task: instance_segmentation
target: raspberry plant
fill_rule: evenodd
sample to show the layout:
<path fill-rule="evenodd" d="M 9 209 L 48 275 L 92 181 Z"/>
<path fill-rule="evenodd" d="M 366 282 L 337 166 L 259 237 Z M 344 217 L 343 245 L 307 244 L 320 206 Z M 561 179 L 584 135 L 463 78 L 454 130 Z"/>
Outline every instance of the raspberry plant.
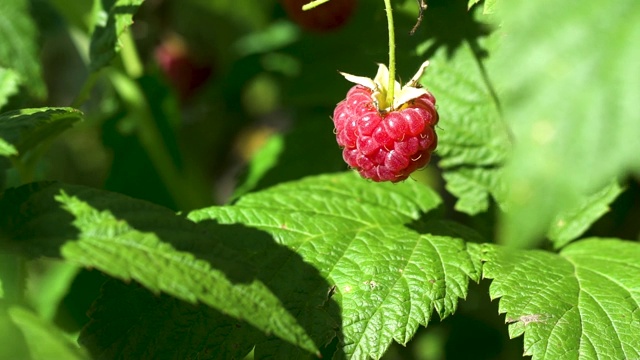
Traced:
<path fill-rule="evenodd" d="M 121 358 L 234 359 L 370 358 L 487 359 L 640 359 L 640 255 L 638 219 L 640 212 L 640 120 L 634 105 L 640 96 L 639 50 L 632 41 L 640 36 L 640 6 L 637 1 L 599 2 L 430 1 L 423 13 L 413 1 L 384 2 L 389 16 L 393 4 L 395 23 L 386 20 L 381 0 L 361 0 L 348 20 L 330 32 L 308 32 L 296 24 L 279 1 L 224 2 L 115 0 L 111 1 L 17 0 L 0 2 L 0 311 L 1 359 L 117 359 Z M 155 59 L 154 51 L 168 33 L 185 40 L 186 58 L 201 59 L 190 74 L 208 74 L 186 93 Z M 386 136 L 376 138 L 375 151 L 385 153 L 371 179 L 391 170 L 390 182 L 369 181 L 348 169 L 335 142 L 344 147 L 346 163 L 368 175 L 362 157 L 372 154 L 359 144 L 367 133 L 359 109 L 376 118 Z M 346 75 L 358 85 L 349 85 L 336 70 L 365 75 L 389 53 L 390 61 L 373 80 Z M 401 134 L 393 133 L 389 120 L 415 109 Z M 418 70 L 418 75 L 407 82 L 413 95 L 406 99 L 396 79 Z M 403 161 L 385 162 L 393 150 L 403 154 Z M 395 85 L 384 96 L 376 82 Z M 409 141 L 419 143 L 416 150 L 399 151 Z M 413 36 L 408 35 L 421 14 L 425 15 Z M 415 171 L 430 157 L 429 167 Z"/>

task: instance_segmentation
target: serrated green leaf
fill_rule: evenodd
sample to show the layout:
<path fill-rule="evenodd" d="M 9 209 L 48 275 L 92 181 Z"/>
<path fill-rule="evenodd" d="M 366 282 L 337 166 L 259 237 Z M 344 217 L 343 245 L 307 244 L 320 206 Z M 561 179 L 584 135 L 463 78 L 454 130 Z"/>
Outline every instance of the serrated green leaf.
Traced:
<path fill-rule="evenodd" d="M 36 26 L 29 11 L 29 2 L 26 0 L 1 1 L 0 4 L 0 38 L 0 67 L 12 69 L 22 78 L 21 83 L 25 84 L 34 96 L 42 98 L 46 96 L 46 88 L 42 77 L 37 42 L 37 33 Z"/>
<path fill-rule="evenodd" d="M 19 77 L 17 73 L 13 70 L 0 67 L 0 109 L 6 104 L 8 100 L 13 94 L 17 93 L 19 84 Z"/>
<path fill-rule="evenodd" d="M 418 183 L 385 184 L 369 182 L 352 173 L 336 175 L 325 175 L 277 186 L 261 192 L 244 196 L 234 206 L 216 207 L 194 211 L 188 216 L 195 221 L 214 219 L 221 223 L 239 223 L 269 232 L 280 243 L 296 251 L 307 262 L 313 265 L 335 288 L 333 297 L 342 308 L 342 341 L 344 345 L 344 357 L 356 359 L 371 357 L 380 358 L 393 340 L 405 345 L 420 325 L 426 326 L 434 310 L 443 318 L 455 312 L 458 299 L 466 296 L 468 279 L 478 279 L 479 267 L 474 265 L 463 240 L 440 226 L 426 225 L 427 233 L 420 234 L 402 225 L 417 220 L 437 207 L 441 201 L 432 190 Z M 256 358 L 268 354 L 276 358 L 297 358 L 295 353 L 285 351 L 271 341 L 256 345 Z M 296 307 L 307 316 L 306 321 L 317 321 L 316 304 L 300 303 Z M 288 266 L 285 260 L 276 271 L 284 273 Z M 325 338 L 320 340 L 328 344 L 332 338 L 331 334 L 324 334 Z"/>
<path fill-rule="evenodd" d="M 640 173 L 640 114 L 637 110 L 637 100 L 640 96 L 640 49 L 635 42 L 640 36 L 640 1 L 628 0 L 603 3 L 597 0 L 556 2 L 547 0 L 531 2 L 505 2 L 499 6 L 504 32 L 503 44 L 495 56 L 494 74 L 503 90 L 503 106 L 505 117 L 513 129 L 516 145 L 506 176 L 510 189 L 511 210 L 502 223 L 501 236 L 506 243 L 522 246 L 532 246 L 545 234 L 551 222 L 559 212 L 575 208 L 585 194 L 594 192 L 615 178 L 633 172 Z"/>
<path fill-rule="evenodd" d="M 485 77 L 480 56 L 471 45 L 465 42 L 452 58 L 448 58 L 444 48 L 431 59 L 431 64 L 422 79 L 424 86 L 432 92 L 437 100 L 437 106 L 440 118 L 437 129 L 438 141 L 437 155 L 442 159 L 438 164 L 444 171 L 447 190 L 459 198 L 455 209 L 472 215 L 487 210 L 490 196 L 499 201 L 503 199 L 500 168 L 506 159 L 507 152 L 510 148 L 507 130 L 502 122 L 498 106 Z"/>
<path fill-rule="evenodd" d="M 126 284 L 116 280 L 108 280 L 101 288 L 100 295 L 94 302 L 87 314 L 91 319 L 83 329 L 79 342 L 91 350 L 95 359 L 156 359 L 161 358 L 184 359 L 243 359 L 251 350 L 253 343 L 247 347 L 245 339 L 260 336 L 260 332 L 236 319 L 226 318 L 207 306 L 187 303 L 166 295 L 155 295 L 135 283 Z M 246 331 L 236 332 L 242 336 L 241 341 L 226 338 L 232 344 L 227 344 L 230 351 L 226 352 L 220 348 L 222 334 L 229 332 L 231 328 L 241 328 Z"/>
<path fill-rule="evenodd" d="M 552 223 L 548 233 L 548 238 L 552 241 L 555 248 L 560 248 L 581 235 L 599 218 L 604 214 L 609 211 L 609 204 L 615 200 L 623 191 L 616 180 L 608 186 L 586 198 L 580 203 L 578 208 L 572 211 L 568 211 L 558 214 Z"/>
<path fill-rule="evenodd" d="M 533 360 L 544 359 L 640 359 L 640 275 L 638 260 L 640 256 L 640 244 L 616 239 L 602 239 L 592 238 L 571 244 L 557 254 L 534 250 L 520 250 L 484 244 L 484 256 L 483 277 L 493 279 L 490 289 L 491 298 L 500 298 L 499 311 L 507 314 L 506 318 L 511 338 L 524 334 L 524 354 L 533 356 Z"/>
<path fill-rule="evenodd" d="M 81 111 L 71 108 L 38 108 L 34 109 L 24 109 L 7 112 L 0 114 L 0 140 L 4 140 L 5 144 L 12 146 L 8 147 L 0 142 L 0 148 L 3 154 L 16 155 L 11 149 L 17 150 L 18 154 L 22 154 L 40 144 L 55 137 L 68 128 L 74 123 L 82 119 L 83 115 Z"/>
<path fill-rule="evenodd" d="M 41 319 L 31 312 L 23 308 L 14 306 L 7 311 L 12 320 L 23 333 L 29 349 L 30 355 L 30 359 L 35 360 L 66 359 L 72 360 L 83 359 L 90 359 L 87 353 L 69 338 L 64 335 L 61 330 L 45 322 Z"/>
<path fill-rule="evenodd" d="M 98 269 L 114 277 L 125 280 L 134 279 L 155 293 L 163 292 L 189 303 L 203 303 L 235 318 L 242 319 L 264 332 L 278 336 L 313 353 L 318 351 L 304 330 L 282 305 L 280 300 L 259 280 L 251 277 L 252 266 L 239 254 L 225 247 L 203 226 L 198 226 L 165 208 L 121 195 L 78 186 L 46 183 L 29 185 L 5 191 L 0 202 L 0 248 L 32 256 L 55 256 L 60 254 L 68 260 L 84 266 Z M 232 280 L 226 274 L 241 273 L 246 277 Z"/>
<path fill-rule="evenodd" d="M 96 71 L 109 64 L 110 62 L 121 49 L 120 38 L 121 36 L 133 22 L 132 18 L 144 0 L 117 0 L 109 2 L 112 4 L 108 9 L 103 8 L 95 10 L 94 29 L 91 39 L 90 46 L 90 70 Z"/>

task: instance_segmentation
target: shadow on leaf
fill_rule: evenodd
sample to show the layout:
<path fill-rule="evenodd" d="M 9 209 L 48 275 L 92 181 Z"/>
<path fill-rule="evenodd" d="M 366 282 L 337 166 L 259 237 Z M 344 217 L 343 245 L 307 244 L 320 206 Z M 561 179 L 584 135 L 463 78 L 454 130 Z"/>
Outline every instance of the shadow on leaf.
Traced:
<path fill-rule="evenodd" d="M 244 358 L 256 344 L 255 357 L 260 358 L 268 354 L 280 358 L 301 358 L 313 355 L 291 343 L 305 344 L 304 336 L 309 336 L 324 358 L 332 358 L 336 346 L 328 346 L 340 333 L 341 316 L 339 307 L 331 297 L 331 287 L 315 268 L 307 263 L 295 252 L 274 242 L 271 236 L 263 232 L 238 225 L 222 225 L 209 221 L 196 224 L 163 207 L 117 194 L 79 186 L 50 183 L 37 183 L 6 191 L 0 201 L 0 250 L 31 256 L 61 256 L 89 267 L 93 267 L 125 282 L 108 280 L 90 311 L 91 321 L 81 333 L 80 341 L 97 358 L 178 358 L 187 359 Z M 268 321 L 261 331 L 238 317 L 250 322 L 264 315 Z M 305 332 L 297 333 L 286 320 L 292 316 Z M 275 336 L 279 332 L 289 338 L 289 343 Z M 206 305 L 217 304 L 226 314 Z M 268 302 L 274 294 L 276 303 Z M 255 304 L 253 309 L 245 304 Z M 223 298 L 228 293 L 232 298 Z"/>

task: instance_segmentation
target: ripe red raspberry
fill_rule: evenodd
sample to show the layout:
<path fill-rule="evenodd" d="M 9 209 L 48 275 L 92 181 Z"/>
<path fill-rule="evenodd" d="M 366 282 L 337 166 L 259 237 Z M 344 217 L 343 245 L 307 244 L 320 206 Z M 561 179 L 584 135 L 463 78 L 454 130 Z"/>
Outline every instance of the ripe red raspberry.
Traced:
<path fill-rule="evenodd" d="M 438 114 L 435 108 L 435 99 L 432 94 L 416 85 L 427 63 L 425 63 L 413 79 L 401 89 L 397 81 L 395 85 L 399 95 L 392 105 L 384 106 L 386 95 L 388 73 L 385 66 L 381 64 L 375 80 L 344 74 L 347 79 L 358 84 L 350 89 L 345 99 L 337 104 L 333 117 L 337 142 L 343 149 L 343 158 L 348 165 L 358 171 L 362 177 L 378 182 L 383 181 L 397 182 L 404 180 L 414 171 L 427 165 L 437 144 L 437 138 L 434 127 L 438 121 Z"/>

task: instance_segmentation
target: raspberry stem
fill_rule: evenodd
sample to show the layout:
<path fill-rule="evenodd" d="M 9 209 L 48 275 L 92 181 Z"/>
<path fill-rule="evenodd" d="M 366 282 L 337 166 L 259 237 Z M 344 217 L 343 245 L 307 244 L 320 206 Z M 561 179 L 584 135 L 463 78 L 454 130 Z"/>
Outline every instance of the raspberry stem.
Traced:
<path fill-rule="evenodd" d="M 387 19 L 388 24 L 389 44 L 389 79 L 388 83 L 387 96 L 386 100 L 390 107 L 393 107 L 394 96 L 395 82 L 395 35 L 393 18 L 391 4 L 391 0 L 384 0 Z"/>

